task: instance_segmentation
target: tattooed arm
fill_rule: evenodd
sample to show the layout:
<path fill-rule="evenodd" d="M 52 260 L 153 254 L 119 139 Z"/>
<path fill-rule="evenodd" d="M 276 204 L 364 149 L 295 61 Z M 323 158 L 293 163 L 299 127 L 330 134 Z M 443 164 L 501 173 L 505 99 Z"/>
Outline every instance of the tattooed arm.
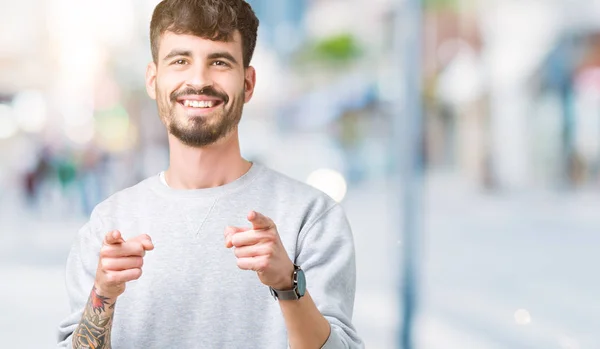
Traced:
<path fill-rule="evenodd" d="M 73 334 L 72 343 L 74 349 L 90 348 L 95 349 L 111 349 L 111 334 L 116 300 L 125 290 L 126 282 L 138 279 L 142 274 L 143 257 L 146 251 L 154 249 L 149 236 L 143 234 L 125 241 L 119 231 L 113 231 L 106 234 L 100 253 L 100 257 L 94 285 L 81 319 Z"/>
<path fill-rule="evenodd" d="M 72 344 L 74 349 L 92 348 L 95 349 L 111 349 L 111 344 L 110 337 L 111 332 L 116 301 L 107 297 L 102 296 L 97 293 L 96 286 L 92 290 L 82 317 L 81 321 L 78 326 L 73 335 L 73 340 Z"/>

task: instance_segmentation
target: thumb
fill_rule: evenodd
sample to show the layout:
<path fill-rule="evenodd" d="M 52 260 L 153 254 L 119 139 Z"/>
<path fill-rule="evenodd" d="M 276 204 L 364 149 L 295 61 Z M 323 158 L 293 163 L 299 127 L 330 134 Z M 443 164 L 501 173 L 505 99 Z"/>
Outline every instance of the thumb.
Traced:
<path fill-rule="evenodd" d="M 119 244 L 125 242 L 121 235 L 121 234 L 117 229 L 106 234 L 104 241 L 104 243 L 108 245 L 115 244 Z"/>
<path fill-rule="evenodd" d="M 225 244 L 226 248 L 230 248 L 233 247 L 232 240 L 232 236 L 237 233 L 249 230 L 248 228 L 237 227 L 231 226 L 227 226 L 225 229 L 224 233 L 225 239 Z"/>

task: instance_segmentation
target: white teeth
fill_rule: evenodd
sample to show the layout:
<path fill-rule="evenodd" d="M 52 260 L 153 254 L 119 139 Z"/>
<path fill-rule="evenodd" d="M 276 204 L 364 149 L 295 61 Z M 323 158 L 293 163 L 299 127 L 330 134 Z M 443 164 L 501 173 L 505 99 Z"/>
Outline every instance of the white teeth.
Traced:
<path fill-rule="evenodd" d="M 184 100 L 184 106 L 188 107 L 201 108 L 211 108 L 215 105 L 215 101 L 208 101 L 188 100 Z"/>

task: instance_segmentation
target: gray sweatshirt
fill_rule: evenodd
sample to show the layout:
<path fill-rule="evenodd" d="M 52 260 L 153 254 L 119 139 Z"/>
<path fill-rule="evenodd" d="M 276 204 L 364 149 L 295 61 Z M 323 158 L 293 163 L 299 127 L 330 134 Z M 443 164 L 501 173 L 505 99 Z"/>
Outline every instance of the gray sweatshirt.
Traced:
<path fill-rule="evenodd" d="M 224 227 L 229 226 L 251 226 L 246 217 L 251 209 L 262 213 L 274 220 L 290 259 L 305 271 L 307 288 L 318 308 L 331 325 L 331 334 L 323 348 L 364 348 L 351 322 L 355 292 L 355 259 L 353 237 L 342 207 L 320 191 L 258 164 L 253 164 L 250 170 L 237 180 L 219 187 L 195 190 L 176 190 L 162 184 L 157 174 L 110 197 L 95 208 L 88 223 L 81 228 L 72 246 L 67 262 L 66 281 L 71 313 L 59 326 L 59 348 L 71 348 L 72 335 L 80 320 L 94 281 L 101 245 L 105 234 L 112 230 L 120 230 L 126 240 L 143 233 L 150 235 L 156 248 L 145 255 L 142 278 L 128 283 L 125 291 L 117 300 L 111 337 L 113 349 L 150 348 L 232 348 L 282 349 L 288 347 L 287 331 L 279 305 L 254 272 L 238 269 L 233 251 L 224 247 Z"/>

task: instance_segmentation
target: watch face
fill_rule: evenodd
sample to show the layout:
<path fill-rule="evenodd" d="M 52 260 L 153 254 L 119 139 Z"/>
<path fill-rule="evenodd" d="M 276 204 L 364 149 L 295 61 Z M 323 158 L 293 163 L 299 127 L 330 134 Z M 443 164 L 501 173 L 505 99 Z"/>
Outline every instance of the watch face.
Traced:
<path fill-rule="evenodd" d="M 302 269 L 298 269 L 297 272 L 297 288 L 298 294 L 300 297 L 304 296 L 304 295 L 306 291 L 306 282 L 305 275 Z"/>

